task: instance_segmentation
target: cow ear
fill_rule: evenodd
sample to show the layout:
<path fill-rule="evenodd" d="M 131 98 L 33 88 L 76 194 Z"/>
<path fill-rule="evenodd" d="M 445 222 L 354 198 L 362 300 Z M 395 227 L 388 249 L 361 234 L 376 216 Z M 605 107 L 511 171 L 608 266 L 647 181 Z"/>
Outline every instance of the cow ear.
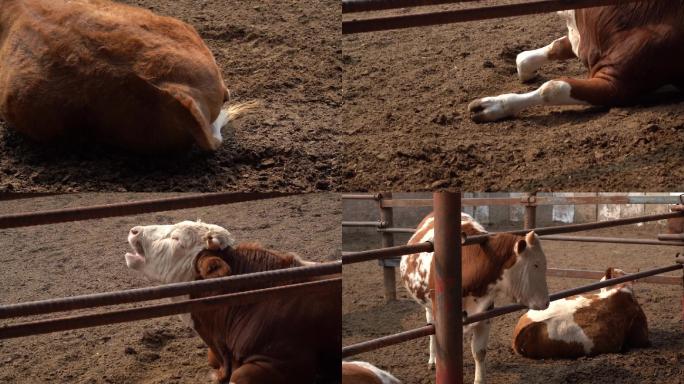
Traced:
<path fill-rule="evenodd" d="M 606 271 L 604 277 L 605 275 L 606 280 L 614 278 L 613 277 L 613 267 L 608 267 Z"/>
<path fill-rule="evenodd" d="M 219 257 L 211 255 L 200 256 L 197 262 L 196 266 L 199 276 L 205 279 L 216 278 L 230 276 L 231 272 L 230 266 L 222 259 Z"/>
<path fill-rule="evenodd" d="M 515 253 L 519 255 L 520 255 L 524 252 L 527 247 L 527 241 L 525 240 L 520 240 L 516 243 L 515 248 Z"/>

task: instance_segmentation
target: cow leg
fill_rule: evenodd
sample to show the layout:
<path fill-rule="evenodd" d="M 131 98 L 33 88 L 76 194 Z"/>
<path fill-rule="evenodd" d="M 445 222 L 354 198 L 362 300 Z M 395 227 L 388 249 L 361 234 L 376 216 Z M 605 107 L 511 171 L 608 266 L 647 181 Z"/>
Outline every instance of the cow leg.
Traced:
<path fill-rule="evenodd" d="M 471 349 L 475 364 L 475 373 L 474 384 L 483 384 L 485 381 L 485 359 L 490 327 L 490 320 L 486 320 L 476 324 L 473 328 L 473 334 L 471 340 Z"/>
<path fill-rule="evenodd" d="M 429 355 L 428 368 L 432 370 L 435 366 L 435 357 L 436 343 L 436 339 L 434 335 L 429 335 Z M 434 321 L 431 307 L 425 307 L 426 315 L 426 319 L 428 324 L 434 324 Z"/>
<path fill-rule="evenodd" d="M 256 362 L 252 363 L 246 363 L 234 371 L 230 378 L 229 384 L 262 384 L 266 383 L 273 384 L 283 384 L 298 383 L 313 382 L 314 378 L 304 378 L 300 381 L 301 377 L 294 380 L 291 378 L 284 377 L 280 372 L 273 368 L 270 364 L 262 362 Z"/>
<path fill-rule="evenodd" d="M 498 120 L 515 115 L 524 109 L 532 106 L 541 105 L 614 105 L 619 104 L 633 97 L 638 89 L 624 86 L 612 78 L 605 76 L 601 76 L 588 79 L 578 79 L 564 78 L 545 82 L 541 87 L 534 91 L 522 94 L 503 94 L 498 96 L 481 98 L 470 103 L 468 107 L 471 113 L 471 118 L 476 122 L 488 122 Z"/>
<path fill-rule="evenodd" d="M 549 61 L 556 60 L 566 60 L 575 57 L 570 41 L 567 36 L 556 40 L 544 47 L 537 49 L 528 51 L 524 51 L 518 54 L 516 58 L 516 63 L 518 76 L 521 82 L 526 82 L 532 79 L 536 76 L 536 71 Z"/>

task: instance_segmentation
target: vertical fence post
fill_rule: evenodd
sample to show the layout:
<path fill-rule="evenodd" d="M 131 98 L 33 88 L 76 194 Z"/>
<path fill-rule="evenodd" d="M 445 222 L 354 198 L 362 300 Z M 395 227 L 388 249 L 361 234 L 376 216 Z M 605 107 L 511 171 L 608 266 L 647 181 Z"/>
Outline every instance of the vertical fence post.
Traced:
<path fill-rule="evenodd" d="M 524 229 L 532 229 L 536 227 L 536 193 L 531 193 L 526 196 L 524 219 Z"/>
<path fill-rule="evenodd" d="M 436 384 L 463 384 L 463 353 L 461 259 L 461 192 L 434 192 L 433 197 L 435 217 L 434 226 L 434 259 L 431 272 L 434 277 L 434 293 L 432 297 L 436 334 Z"/>
<path fill-rule="evenodd" d="M 383 267 L 384 295 L 385 301 L 388 302 L 396 300 L 396 282 L 395 267 L 391 265 L 388 265 L 389 260 L 383 260 L 382 263 Z M 383 207 L 382 204 L 383 199 L 392 199 L 392 192 L 385 192 L 380 194 L 379 194 L 377 202 L 380 210 L 380 220 L 383 224 L 385 228 L 393 228 L 393 207 Z M 383 248 L 394 246 L 394 237 L 393 233 L 386 232 L 382 232 L 381 244 Z"/>

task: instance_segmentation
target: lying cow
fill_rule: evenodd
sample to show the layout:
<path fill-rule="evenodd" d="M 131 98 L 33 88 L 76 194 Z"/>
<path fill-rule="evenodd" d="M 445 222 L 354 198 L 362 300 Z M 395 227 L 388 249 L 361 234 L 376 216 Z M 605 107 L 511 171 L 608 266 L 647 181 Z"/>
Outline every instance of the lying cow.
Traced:
<path fill-rule="evenodd" d="M 511 300 L 535 309 L 545 309 L 549 304 L 549 297 L 546 279 L 546 258 L 537 235 L 530 231 L 525 237 L 504 233 L 492 235 L 484 244 L 463 246 L 462 251 L 462 285 L 463 309 L 469 315 L 480 313 L 492 308 L 497 299 Z M 433 323 L 432 305 L 434 281 L 431 271 L 433 252 L 425 252 L 403 256 L 400 265 L 401 276 L 406 288 L 416 301 L 425 307 L 427 322 Z M 475 363 L 475 383 L 483 383 L 485 374 L 485 358 L 490 326 L 490 320 L 464 326 L 464 332 L 472 332 L 471 348 Z M 434 240 L 434 217 L 431 213 L 420 224 L 407 244 L 414 244 Z M 463 213 L 461 217 L 462 232 L 468 235 L 475 235 L 487 233 L 483 227 L 468 215 Z M 434 336 L 430 336 L 430 356 L 428 362 L 429 367 L 434 367 L 436 342 Z"/>
<path fill-rule="evenodd" d="M 537 70 L 550 60 L 566 60 L 577 56 L 589 70 L 589 77 L 585 79 L 561 78 L 545 82 L 538 90 L 524 94 L 507 94 L 475 100 L 469 106 L 472 119 L 477 122 L 492 121 L 515 115 L 524 109 L 536 105 L 559 105 L 574 104 L 612 106 L 633 102 L 640 96 L 669 84 L 684 86 L 681 67 L 684 59 L 684 7 L 679 0 L 651 0 L 608 6 L 558 12 L 566 20 L 568 35 L 554 41 L 545 47 L 520 53 L 516 59 L 518 75 L 523 82 L 533 79 Z"/>
<path fill-rule="evenodd" d="M 143 153 L 169 152 L 186 149 L 195 143 L 204 150 L 216 150 L 222 142 L 221 128 L 245 109 L 244 105 L 222 109 L 229 95 L 213 55 L 193 27 L 176 19 L 158 16 L 146 10 L 104 0 L 2 0 L 0 7 L 0 115 L 11 127 L 33 139 L 44 142 L 80 136 Z"/>
<path fill-rule="evenodd" d="M 368 363 L 359 361 L 354 361 L 352 362 L 342 362 L 342 384 L 401 384 L 401 382 L 389 373 L 378 368 Z"/>
<path fill-rule="evenodd" d="M 590 356 L 605 353 L 617 353 L 632 347 L 645 347 L 649 345 L 647 319 L 635 297 L 631 281 L 602 289 L 600 293 L 580 295 L 555 301 L 544 311 L 531 310 L 521 317 L 515 329 L 513 337 L 513 348 L 516 353 L 523 356 L 537 359 L 548 358 L 574 358 L 582 356 Z M 601 281 L 621 276 L 625 273 L 618 269 L 608 268 Z"/>
<path fill-rule="evenodd" d="M 182 316 L 183 320 L 194 329 L 209 347 L 209 363 L 215 370 L 215 379 L 220 383 L 250 384 L 263 383 L 286 384 L 292 383 L 339 382 L 341 351 L 341 292 L 326 291 L 312 294 L 270 298 L 248 305 L 214 307 Z M 127 239 L 134 252 L 125 254 L 126 266 L 142 273 L 151 280 L 163 283 L 175 283 L 293 267 L 311 264 L 292 254 L 267 250 L 255 244 L 237 244 L 229 232 L 218 226 L 197 222 L 185 221 L 174 225 L 160 225 L 138 226 L 131 229 Z M 219 292 L 208 292 L 191 298 L 211 296 Z"/>

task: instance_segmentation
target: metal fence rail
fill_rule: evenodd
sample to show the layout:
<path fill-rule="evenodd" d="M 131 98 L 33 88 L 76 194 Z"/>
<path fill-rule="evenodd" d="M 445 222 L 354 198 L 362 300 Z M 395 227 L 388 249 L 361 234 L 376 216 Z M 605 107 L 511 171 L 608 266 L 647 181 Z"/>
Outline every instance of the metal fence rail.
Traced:
<path fill-rule="evenodd" d="M 24 213 L 0 215 L 0 229 L 60 223 L 85 220 L 134 215 L 146 213 L 193 208 L 215 205 L 234 203 L 293 195 L 281 193 L 232 193 L 220 192 L 218 193 L 197 194 L 169 198 L 157 199 L 83 207 Z"/>
<path fill-rule="evenodd" d="M 426 6 L 446 4 L 450 4 L 467 2 L 482 1 L 480 0 L 342 0 L 342 13 L 364 12 L 369 11 L 384 10 L 401 8 Z"/>
<path fill-rule="evenodd" d="M 445 11 L 395 16 L 378 17 L 364 19 L 342 20 L 342 34 L 348 34 L 378 31 L 463 22 L 544 13 L 601 6 L 607 6 L 647 0 L 544 0 L 538 1 L 514 4 Z"/>
<path fill-rule="evenodd" d="M 245 289 L 255 289 L 279 283 L 285 283 L 298 279 L 341 273 L 341 260 L 317 265 L 283 269 L 211 279 L 188 282 L 168 284 L 158 286 L 61 298 L 5 305 L 0 305 L 0 319 L 42 314 L 64 311 L 153 300 L 220 290 L 223 294 Z"/>
<path fill-rule="evenodd" d="M 13 338 L 46 333 L 105 325 L 110 324 L 135 321 L 195 311 L 206 310 L 221 305 L 245 305 L 269 298 L 305 294 L 318 294 L 332 290 L 341 292 L 341 277 L 316 281 L 235 293 L 188 300 L 172 303 L 86 315 L 23 323 L 0 327 L 0 339 Z"/>
<path fill-rule="evenodd" d="M 398 246 L 365 251 L 344 253 L 342 254 L 342 264 L 348 264 L 380 259 L 387 259 L 409 254 L 425 252 L 433 252 L 434 248 L 433 244 L 429 242 L 415 244 Z"/>

